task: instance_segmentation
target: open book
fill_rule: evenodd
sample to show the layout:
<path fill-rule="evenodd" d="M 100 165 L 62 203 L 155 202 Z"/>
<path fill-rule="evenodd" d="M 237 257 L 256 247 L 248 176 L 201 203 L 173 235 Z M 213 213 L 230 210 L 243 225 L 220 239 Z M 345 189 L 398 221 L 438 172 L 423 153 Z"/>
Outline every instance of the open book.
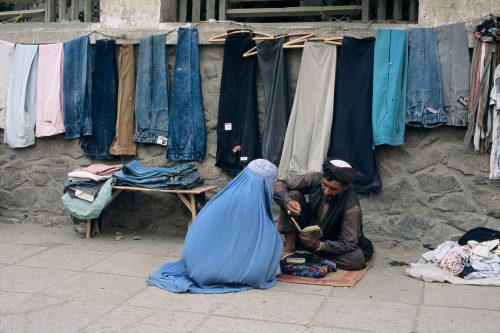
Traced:
<path fill-rule="evenodd" d="M 309 238 L 313 238 L 318 239 L 322 237 L 323 236 L 321 228 L 317 225 L 309 226 L 303 229 L 301 228 L 294 218 L 290 216 L 291 219 L 301 236 Z"/>

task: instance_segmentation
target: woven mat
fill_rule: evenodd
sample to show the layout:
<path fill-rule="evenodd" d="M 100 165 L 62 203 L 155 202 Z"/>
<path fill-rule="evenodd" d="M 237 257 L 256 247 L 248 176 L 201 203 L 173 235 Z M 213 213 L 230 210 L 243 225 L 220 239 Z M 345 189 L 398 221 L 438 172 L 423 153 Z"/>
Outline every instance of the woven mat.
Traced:
<path fill-rule="evenodd" d="M 277 280 L 283 282 L 303 284 L 309 284 L 330 286 L 343 287 L 352 287 L 363 278 L 368 269 L 371 267 L 374 261 L 374 254 L 368 262 L 366 267 L 363 269 L 355 271 L 347 271 L 339 269 L 335 272 L 328 273 L 325 277 L 321 278 L 314 278 L 304 277 L 282 274 L 277 276 Z"/>

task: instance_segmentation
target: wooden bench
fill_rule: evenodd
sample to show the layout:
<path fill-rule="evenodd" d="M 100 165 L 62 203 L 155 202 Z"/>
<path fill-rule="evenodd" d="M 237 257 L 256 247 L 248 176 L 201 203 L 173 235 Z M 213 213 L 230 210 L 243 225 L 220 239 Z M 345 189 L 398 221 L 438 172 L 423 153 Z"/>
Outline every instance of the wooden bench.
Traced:
<path fill-rule="evenodd" d="M 163 190 L 134 187 L 124 186 L 114 186 L 113 190 L 112 198 L 110 202 L 114 200 L 118 195 L 124 191 L 132 191 L 160 193 L 175 193 L 191 213 L 191 220 L 188 226 L 193 222 L 199 210 L 205 202 L 205 193 L 218 187 L 213 185 L 205 185 L 190 189 L 181 189 Z M 91 229 L 92 221 L 87 219 L 86 224 L 86 238 L 89 239 L 91 234 Z M 95 227 L 96 234 L 100 234 L 98 223 L 95 223 L 94 227 Z"/>

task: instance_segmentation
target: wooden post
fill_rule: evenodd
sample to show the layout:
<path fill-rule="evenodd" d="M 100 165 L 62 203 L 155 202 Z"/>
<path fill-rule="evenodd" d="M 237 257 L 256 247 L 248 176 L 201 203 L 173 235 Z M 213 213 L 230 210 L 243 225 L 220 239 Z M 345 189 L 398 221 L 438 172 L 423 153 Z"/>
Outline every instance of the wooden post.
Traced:
<path fill-rule="evenodd" d="M 71 0 L 71 10 L 70 8 L 71 15 L 71 21 L 78 20 L 79 6 L 79 1 L 77 0 Z"/>
<path fill-rule="evenodd" d="M 201 0 L 192 0 L 192 9 L 191 22 L 199 22 L 201 17 Z"/>
<path fill-rule="evenodd" d="M 385 21 L 386 19 L 386 0 L 377 0 L 377 21 Z"/>
<path fill-rule="evenodd" d="M 417 1 L 415 0 L 410 0 L 409 3 L 409 21 L 412 22 L 417 22 L 418 20 L 416 6 Z"/>
<path fill-rule="evenodd" d="M 215 0 L 207 0 L 206 3 L 206 19 L 215 19 Z"/>
<path fill-rule="evenodd" d="M 67 9 L 66 4 L 66 0 L 59 0 L 58 2 L 59 6 L 58 11 L 59 15 L 59 22 L 63 21 L 62 20 L 66 19 L 66 11 Z"/>
<path fill-rule="evenodd" d="M 370 1 L 368 0 L 362 0 L 362 22 L 368 22 L 370 18 L 370 13 L 369 11 L 370 7 Z"/>
<path fill-rule="evenodd" d="M 402 20 L 403 8 L 403 0 L 393 0 L 393 20 L 401 21 Z"/>
<path fill-rule="evenodd" d="M 46 4 L 45 21 L 46 23 L 55 22 L 56 20 L 56 0 L 47 0 Z"/>
<path fill-rule="evenodd" d="M 186 22 L 187 20 L 187 0 L 178 0 L 180 1 L 179 16 L 179 22 Z"/>
<path fill-rule="evenodd" d="M 225 21 L 226 19 L 226 12 L 227 0 L 219 0 L 219 20 L 221 21 Z"/>
<path fill-rule="evenodd" d="M 90 0 L 84 0 L 84 22 L 92 22 L 92 1 Z"/>

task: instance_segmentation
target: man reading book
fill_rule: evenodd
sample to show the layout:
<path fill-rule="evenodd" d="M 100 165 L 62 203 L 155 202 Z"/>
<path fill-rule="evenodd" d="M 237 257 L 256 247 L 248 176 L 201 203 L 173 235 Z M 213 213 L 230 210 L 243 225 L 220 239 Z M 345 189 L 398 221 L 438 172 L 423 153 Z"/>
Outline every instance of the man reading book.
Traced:
<path fill-rule="evenodd" d="M 340 160 L 333 160 L 323 162 L 323 172 L 313 172 L 288 180 L 277 180 L 273 186 L 274 200 L 281 208 L 278 220 L 278 230 L 284 234 L 285 240 L 284 254 L 293 252 L 297 249 L 305 249 L 321 257 L 334 261 L 338 268 L 349 270 L 357 270 L 365 267 L 367 261 L 373 253 L 373 245 L 362 233 L 362 213 L 358 198 L 351 184 L 357 172 L 347 162 Z M 299 234 L 291 219 L 292 216 L 302 229 L 310 226 L 317 225 L 321 228 L 322 234 L 321 238 L 311 238 Z M 308 194 L 308 201 L 304 196 Z"/>

